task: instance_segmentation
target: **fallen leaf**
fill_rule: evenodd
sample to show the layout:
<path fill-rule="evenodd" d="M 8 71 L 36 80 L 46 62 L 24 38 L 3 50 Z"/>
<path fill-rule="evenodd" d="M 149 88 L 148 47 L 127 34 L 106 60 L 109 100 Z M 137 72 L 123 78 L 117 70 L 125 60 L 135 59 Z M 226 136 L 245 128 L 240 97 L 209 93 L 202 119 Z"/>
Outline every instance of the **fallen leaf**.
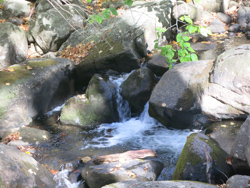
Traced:
<path fill-rule="evenodd" d="M 5 85 L 10 85 L 10 83 L 6 83 Z"/>
<path fill-rule="evenodd" d="M 33 68 L 29 66 L 26 67 L 27 70 L 31 70 Z"/>
<path fill-rule="evenodd" d="M 24 152 L 29 155 L 30 155 L 32 154 L 28 151 Z"/>
<path fill-rule="evenodd" d="M 127 174 L 132 177 L 135 178 L 136 176 L 136 174 L 131 171 L 128 171 Z"/>
<path fill-rule="evenodd" d="M 50 172 L 54 175 L 60 171 L 53 170 L 50 170 Z"/>
<path fill-rule="evenodd" d="M 143 169 L 147 172 L 148 172 L 148 169 L 147 171 L 148 167 L 144 167 Z"/>
<path fill-rule="evenodd" d="M 230 156 L 226 158 L 226 163 L 230 165 L 232 165 L 231 157 Z"/>

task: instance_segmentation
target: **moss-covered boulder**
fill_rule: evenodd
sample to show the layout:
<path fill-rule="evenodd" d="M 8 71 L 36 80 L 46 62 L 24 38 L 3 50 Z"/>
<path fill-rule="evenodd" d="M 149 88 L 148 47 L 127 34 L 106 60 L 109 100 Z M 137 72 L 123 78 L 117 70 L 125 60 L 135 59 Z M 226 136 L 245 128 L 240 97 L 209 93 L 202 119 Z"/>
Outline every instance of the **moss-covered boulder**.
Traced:
<path fill-rule="evenodd" d="M 143 110 L 146 103 L 149 99 L 152 91 L 157 82 L 156 78 L 151 70 L 145 67 L 144 67 L 137 70 L 130 74 L 128 78 L 121 84 L 121 88 L 122 90 L 121 94 L 130 104 L 136 111 L 136 112 L 140 114 Z"/>
<path fill-rule="evenodd" d="M 33 158 L 29 155 L 13 147 L 4 145 L 0 143 L 0 167 L 1 165 L 0 172 L 0 186 L 6 188 L 21 188 L 26 187 L 24 188 L 45 187 L 55 187 L 55 183 L 53 180 L 52 174 L 46 168 L 40 164 Z"/>
<path fill-rule="evenodd" d="M 215 184 L 221 184 L 225 182 L 227 178 L 233 175 L 233 171 L 232 167 L 225 162 L 225 161 L 228 156 L 226 152 L 222 149 L 220 147 L 217 142 L 213 139 L 200 133 L 194 133 L 189 136 L 181 154 L 179 158 L 172 178 L 174 180 L 187 180 L 205 182 Z"/>
<path fill-rule="evenodd" d="M 24 61 L 27 57 L 28 43 L 26 36 L 26 32 L 13 24 L 9 22 L 5 22 L 0 24 L 0 69 L 2 69 L 14 64 L 16 64 Z"/>
<path fill-rule="evenodd" d="M 13 128 L 27 125 L 31 122 L 32 118 L 40 114 L 42 114 L 64 102 L 73 92 L 73 82 L 72 71 L 74 67 L 74 63 L 67 59 L 58 58 L 54 59 L 32 59 L 27 61 L 20 65 L 14 65 L 8 68 L 7 71 L 0 71 L 0 138 L 6 130 Z"/>
<path fill-rule="evenodd" d="M 102 123 L 110 123 L 118 120 L 118 114 L 115 107 L 116 106 L 115 99 L 115 89 L 111 82 L 106 78 L 98 74 L 95 74 L 90 81 L 87 88 L 86 92 L 87 93 L 83 95 L 79 95 L 69 99 L 66 103 L 62 110 L 60 119 L 63 124 L 77 125 L 78 126 L 86 127 L 98 125 Z"/>

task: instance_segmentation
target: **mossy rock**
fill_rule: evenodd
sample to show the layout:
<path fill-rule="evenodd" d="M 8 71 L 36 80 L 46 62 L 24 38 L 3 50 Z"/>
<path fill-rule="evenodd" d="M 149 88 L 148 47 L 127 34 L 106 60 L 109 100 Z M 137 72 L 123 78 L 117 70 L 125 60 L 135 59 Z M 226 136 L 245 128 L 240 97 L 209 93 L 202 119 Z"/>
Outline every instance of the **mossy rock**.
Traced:
<path fill-rule="evenodd" d="M 42 114 L 64 102 L 65 99 L 72 95 L 73 91 L 73 73 L 74 63 L 68 59 L 58 58 L 53 59 L 34 59 L 25 61 L 23 64 L 15 65 L 7 68 L 6 71 L 0 71 L 0 138 L 6 130 L 24 125 L 28 125 L 35 116 Z"/>
<path fill-rule="evenodd" d="M 113 86 L 111 82 L 110 82 L 104 77 L 98 74 L 95 74 L 90 81 L 86 91 L 86 96 L 85 94 L 76 96 L 68 100 L 62 110 L 60 120 L 64 124 L 74 125 L 84 127 L 90 127 L 104 123 L 110 123 L 118 120 L 118 117 L 115 105 L 116 105 L 114 95 L 115 97 L 115 91 Z"/>
<path fill-rule="evenodd" d="M 213 183 L 220 184 L 226 181 L 228 176 L 229 178 L 233 174 L 233 170 L 225 161 L 228 156 L 226 152 L 221 148 L 217 142 L 213 139 L 200 133 L 194 133 L 189 136 L 181 154 L 179 158 L 172 178 L 174 180 L 187 180 Z M 212 176 L 208 179 L 206 172 L 207 164 L 212 166 L 212 171 L 208 174 Z M 208 164 L 206 156 L 205 151 L 206 150 L 208 155 L 213 159 Z"/>

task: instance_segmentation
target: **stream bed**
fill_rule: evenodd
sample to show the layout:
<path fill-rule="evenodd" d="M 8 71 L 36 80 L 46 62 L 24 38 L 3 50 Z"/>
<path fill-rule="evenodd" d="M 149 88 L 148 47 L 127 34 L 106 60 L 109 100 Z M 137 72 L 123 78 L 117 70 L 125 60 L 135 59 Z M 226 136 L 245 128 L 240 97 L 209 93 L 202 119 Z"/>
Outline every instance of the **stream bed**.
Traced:
<path fill-rule="evenodd" d="M 57 183 L 58 188 L 66 187 L 71 188 L 78 187 L 80 183 L 67 176 L 69 175 L 68 170 L 63 170 L 63 165 L 78 160 L 83 157 L 90 156 L 92 159 L 96 156 L 118 153 L 125 152 L 129 150 L 150 149 L 155 151 L 157 155 L 164 164 L 164 168 L 158 180 L 170 180 L 176 164 L 187 138 L 191 132 L 190 130 L 175 130 L 169 129 L 162 125 L 154 119 L 149 116 L 148 111 L 148 102 L 145 106 L 143 113 L 138 117 L 130 117 L 130 108 L 127 102 L 120 95 L 120 84 L 127 78 L 128 74 L 117 77 L 110 77 L 110 80 L 117 86 L 117 95 L 116 99 L 118 104 L 119 122 L 115 122 L 110 124 L 102 124 L 93 129 L 84 129 L 76 126 L 62 125 L 56 122 L 57 115 L 63 106 L 63 105 L 48 113 L 47 116 L 36 121 L 34 121 L 32 126 L 40 129 L 44 129 L 50 132 L 52 136 L 49 138 L 49 142 L 36 150 L 33 157 L 48 168 L 57 171 L 61 170 L 59 173 L 55 174 L 54 179 Z"/>

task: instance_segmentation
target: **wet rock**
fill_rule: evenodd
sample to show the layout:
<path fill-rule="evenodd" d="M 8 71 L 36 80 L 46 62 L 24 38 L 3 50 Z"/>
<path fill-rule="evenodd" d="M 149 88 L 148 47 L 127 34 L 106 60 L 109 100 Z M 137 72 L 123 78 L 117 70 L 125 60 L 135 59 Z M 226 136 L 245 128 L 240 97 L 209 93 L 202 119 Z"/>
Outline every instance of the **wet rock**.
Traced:
<path fill-rule="evenodd" d="M 30 11 L 31 4 L 27 1 L 23 0 L 4 0 L 3 6 L 4 8 L 3 12 L 3 16 L 6 18 L 15 17 L 27 17 L 29 15 Z"/>
<path fill-rule="evenodd" d="M 234 24 L 230 26 L 228 30 L 230 32 L 239 32 L 240 30 L 240 24 Z"/>
<path fill-rule="evenodd" d="M 211 29 L 212 33 L 225 33 L 226 31 L 222 22 L 217 19 L 215 19 L 210 23 L 209 28 Z"/>
<path fill-rule="evenodd" d="M 227 180 L 226 185 L 227 188 L 237 188 L 239 187 L 246 188 L 250 186 L 250 176 L 235 175 L 231 177 Z"/>
<path fill-rule="evenodd" d="M 81 8 L 68 5 L 62 5 L 59 10 L 55 8 L 50 9 L 46 12 L 41 12 L 43 13 L 38 14 L 36 19 L 30 21 L 29 33 L 37 45 L 42 49 L 44 53 L 51 51 L 55 52 L 59 49 L 62 44 L 66 41 L 71 33 L 77 29 L 84 26 L 84 21 L 86 17 L 85 12 Z M 63 9 L 63 11 L 59 12 L 57 11 Z M 65 21 L 66 18 L 69 21 Z"/>
<path fill-rule="evenodd" d="M 229 155 L 222 149 L 220 147 L 217 142 L 213 139 L 200 133 L 194 133 L 189 136 L 181 154 L 179 158 L 172 178 L 174 180 L 188 180 L 195 181 L 206 182 L 214 184 L 220 184 L 226 181 L 228 176 L 229 178 L 233 174 L 233 170 L 229 164 L 225 163 L 225 158 Z"/>
<path fill-rule="evenodd" d="M 38 128 L 25 127 L 21 127 L 16 129 L 11 129 L 5 132 L 4 136 L 3 134 L 3 139 L 7 137 L 9 135 L 13 134 L 20 133 L 19 136 L 20 140 L 26 143 L 28 143 L 28 145 L 36 146 L 39 145 L 39 146 L 43 145 L 48 144 L 50 137 L 51 139 L 51 135 L 48 131 L 37 129 Z M 12 144 L 12 140 L 11 142 L 8 144 Z"/>
<path fill-rule="evenodd" d="M 126 181 L 130 180 L 135 181 L 156 181 L 162 170 L 164 165 L 156 158 L 144 158 L 142 159 L 134 159 L 122 162 L 116 162 L 104 163 L 97 165 L 92 164 L 94 163 L 89 163 L 82 171 L 82 176 L 87 184 L 90 188 L 99 188 L 105 185 L 121 181 Z"/>
<path fill-rule="evenodd" d="M 166 1 L 164 2 L 156 1 L 158 2 L 138 2 L 135 6 L 128 10 L 121 9 L 117 12 L 123 15 L 104 21 L 99 27 L 99 29 L 92 25 L 72 33 L 68 40 L 64 43 L 60 49 L 59 53 L 69 45 L 73 47 L 77 45 L 81 41 L 83 45 L 93 41 L 96 43 L 95 47 L 90 50 L 88 56 L 83 59 L 76 70 L 77 75 L 82 84 L 89 81 L 94 74 L 103 70 L 112 69 L 119 72 L 129 72 L 140 67 L 140 62 L 142 58 L 146 56 L 146 49 L 151 50 L 154 48 L 154 41 L 157 37 L 155 28 L 159 26 L 162 27 L 169 27 L 171 7 L 171 3 Z M 135 22 L 134 17 L 140 18 Z M 133 14 L 130 14 L 132 10 Z M 145 17 L 145 14 L 149 15 Z M 170 37 L 170 34 L 166 36 Z M 148 17 L 153 19 L 148 19 Z"/>
<path fill-rule="evenodd" d="M 116 111 L 115 102 L 115 89 L 111 82 L 106 78 L 98 74 L 95 74 L 90 81 L 86 91 L 86 95 L 80 95 L 70 98 L 66 103 L 62 110 L 60 119 L 61 123 L 65 124 L 74 125 L 85 127 L 89 127 L 101 124 L 102 123 L 110 123 L 118 120 L 118 115 Z"/>
<path fill-rule="evenodd" d="M 32 59 L 25 62 L 21 65 L 17 65 L 9 67 L 11 71 L 4 71 L 0 72 L 1 83 L 0 86 L 0 138 L 6 130 L 17 127 L 26 126 L 31 122 L 32 118 L 36 116 L 52 109 L 60 104 L 73 93 L 73 82 L 72 71 L 74 67 L 74 63 L 68 59 L 56 58 L 54 59 Z"/>
<path fill-rule="evenodd" d="M 154 181 L 146 182 L 128 181 L 125 181 L 121 182 L 115 183 L 108 185 L 107 185 L 102 188 L 125 188 L 129 187 L 138 188 L 143 188 L 147 187 L 156 188 L 156 187 L 163 188 L 171 188 L 169 187 L 178 188 L 183 188 L 181 187 L 190 188 L 215 188 L 218 186 L 212 185 L 211 185 L 199 182 L 179 181 Z"/>
<path fill-rule="evenodd" d="M 233 143 L 240 128 L 243 123 L 242 121 L 221 121 L 223 122 L 218 122 L 214 123 L 207 128 L 205 132 L 206 135 L 210 135 L 209 136 L 217 141 L 221 148 L 229 154 L 232 148 Z"/>
<path fill-rule="evenodd" d="M 165 57 L 162 56 L 158 53 L 152 55 L 152 59 L 148 61 L 147 66 L 156 76 L 162 76 L 169 68 L 168 62 L 167 62 Z"/>
<path fill-rule="evenodd" d="M 38 187 L 55 187 L 55 183 L 53 180 L 52 174 L 44 167 L 29 155 L 14 148 L 3 144 L 0 144 L 0 161 L 1 167 L 5 167 L 4 168 L 0 168 L 0 185 L 6 188 L 25 187 L 29 188 Z"/>
<path fill-rule="evenodd" d="M 217 18 L 224 23 L 229 24 L 231 21 L 231 17 L 228 15 L 220 12 L 218 13 L 217 14 Z"/>
<path fill-rule="evenodd" d="M 176 65 L 171 69 L 164 74 L 161 79 L 156 86 L 153 91 L 149 101 L 149 112 L 150 116 L 154 117 L 164 125 L 176 128 L 184 128 L 193 127 L 200 128 L 205 125 L 209 122 L 206 116 L 202 115 L 198 96 L 202 94 L 202 88 L 206 85 L 210 70 L 211 70 L 213 63 L 212 61 L 198 61 L 196 62 L 186 62 Z"/>
<path fill-rule="evenodd" d="M 10 22 L 0 23 L 0 58 L 1 60 L 0 65 L 0 69 L 2 69 L 14 64 L 16 64 L 22 62 L 26 59 L 27 56 L 28 44 L 25 31 L 21 29 Z"/>
<path fill-rule="evenodd" d="M 248 148 L 250 141 L 249 135 L 250 129 L 250 115 L 243 124 L 240 129 L 233 144 L 232 148 L 230 153 L 232 157 L 231 156 L 232 165 L 237 173 L 243 174 L 250 175 L 250 157 L 249 146 Z"/>
<path fill-rule="evenodd" d="M 121 87 L 121 94 L 130 104 L 130 105 L 136 109 L 136 112 L 140 114 L 143 110 L 145 105 L 149 99 L 152 91 L 157 82 L 156 78 L 150 69 L 149 69 L 145 67 L 135 71 L 131 74 L 129 76 L 122 84 Z"/>

